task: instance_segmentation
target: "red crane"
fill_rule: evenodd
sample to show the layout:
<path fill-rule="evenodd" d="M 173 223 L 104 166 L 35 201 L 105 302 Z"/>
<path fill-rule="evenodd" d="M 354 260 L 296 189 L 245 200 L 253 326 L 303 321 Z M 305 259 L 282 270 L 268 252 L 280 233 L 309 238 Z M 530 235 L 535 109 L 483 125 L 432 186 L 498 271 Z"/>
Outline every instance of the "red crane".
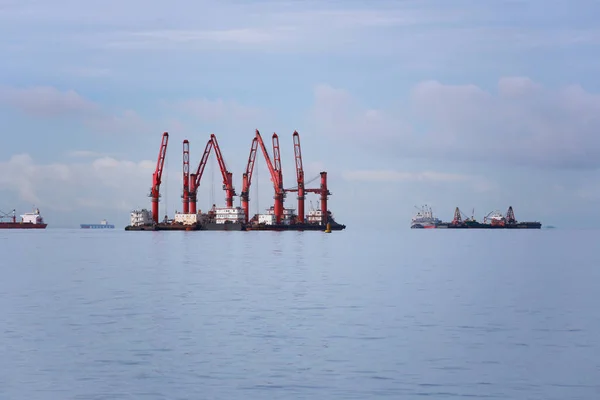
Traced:
<path fill-rule="evenodd" d="M 161 146 L 159 150 L 158 158 L 156 168 L 153 174 L 153 181 L 150 196 L 151 196 L 152 210 L 152 218 L 155 223 L 158 223 L 159 206 L 160 190 L 160 186 L 162 181 L 162 175 L 169 135 L 167 132 L 164 132 L 162 138 Z"/>
<path fill-rule="evenodd" d="M 183 213 L 186 214 L 189 212 L 189 184 L 190 180 L 189 167 L 189 142 L 187 139 L 183 141 L 183 192 L 182 196 L 183 200 Z"/>
<path fill-rule="evenodd" d="M 304 223 L 304 219 L 305 215 L 304 210 L 305 201 L 304 179 L 304 175 L 301 151 L 299 135 L 297 131 L 294 131 L 293 136 L 295 159 L 296 164 L 297 180 L 298 187 L 297 188 L 298 194 L 297 198 L 298 202 L 298 206 L 297 217 L 299 223 Z"/>
<path fill-rule="evenodd" d="M 232 181 L 232 173 L 228 171 L 215 135 L 211 133 L 211 139 L 219 165 L 223 178 L 223 188 L 226 192 L 226 207 L 230 208 L 233 207 L 233 198 L 236 194 Z"/>
<path fill-rule="evenodd" d="M 213 144 L 212 137 L 207 143 L 202 157 L 197 169 L 196 173 L 190 175 L 189 202 L 189 213 L 193 214 L 197 214 L 197 191 L 199 187 L 202 176 L 212 148 Z"/>
<path fill-rule="evenodd" d="M 250 152 L 246 169 L 243 175 L 243 179 L 242 190 L 240 196 L 242 205 L 245 215 L 245 222 L 248 223 L 249 219 L 249 193 L 254 166 L 257 150 L 258 144 L 258 140 L 256 136 L 252 141 Z"/>
<path fill-rule="evenodd" d="M 283 210 L 283 201 L 285 194 L 283 188 L 281 179 L 282 175 L 281 170 L 275 169 L 260 134 L 258 130 L 256 130 L 256 137 L 260 146 L 266 161 L 274 187 L 275 191 L 275 198 L 274 211 L 276 219 L 276 223 L 280 223 L 282 218 Z M 277 136 L 274 132 L 273 137 L 274 153 L 276 152 L 279 157 L 278 141 Z M 280 163 L 278 159 L 275 163 L 278 163 L 280 168 Z M 277 150 L 274 149 L 277 143 Z"/>
<path fill-rule="evenodd" d="M 305 189 L 305 192 L 317 193 L 320 194 L 321 218 L 321 224 L 326 225 L 329 219 L 327 205 L 328 195 L 332 194 L 328 191 L 327 180 L 327 172 L 322 171 L 324 172 L 320 172 L 321 181 L 320 188 L 310 189 Z"/>

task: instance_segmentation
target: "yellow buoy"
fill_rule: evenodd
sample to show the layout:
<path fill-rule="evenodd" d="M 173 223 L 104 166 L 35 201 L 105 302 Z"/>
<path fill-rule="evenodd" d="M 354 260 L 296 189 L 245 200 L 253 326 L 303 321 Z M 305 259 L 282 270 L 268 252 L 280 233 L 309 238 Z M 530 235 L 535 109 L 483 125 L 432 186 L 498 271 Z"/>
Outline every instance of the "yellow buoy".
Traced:
<path fill-rule="evenodd" d="M 327 233 L 331 233 L 331 228 L 330 223 L 327 223 L 326 228 L 327 229 L 323 232 Z"/>

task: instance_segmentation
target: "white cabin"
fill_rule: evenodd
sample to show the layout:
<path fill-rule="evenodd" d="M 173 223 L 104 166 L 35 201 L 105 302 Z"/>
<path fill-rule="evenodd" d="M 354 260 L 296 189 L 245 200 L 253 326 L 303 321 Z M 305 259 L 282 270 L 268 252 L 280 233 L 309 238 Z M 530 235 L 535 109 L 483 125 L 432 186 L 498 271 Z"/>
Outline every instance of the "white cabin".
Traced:
<path fill-rule="evenodd" d="M 34 210 L 36 211 L 30 213 L 26 213 L 20 216 L 22 220 L 22 223 L 40 224 L 44 223 L 43 219 L 40 214 L 39 209 Z"/>
<path fill-rule="evenodd" d="M 139 210 L 133 210 L 130 215 L 130 225 L 134 226 L 153 225 L 152 214 L 149 210 L 145 209 Z"/>
<path fill-rule="evenodd" d="M 318 210 L 310 210 L 306 217 L 307 223 L 311 223 L 320 224 L 322 221 L 322 212 L 319 208 Z"/>
<path fill-rule="evenodd" d="M 259 214 L 258 219 L 259 224 L 263 223 L 267 225 L 272 225 L 276 223 L 276 220 L 274 212 L 274 208 L 273 206 L 267 209 L 267 214 Z M 295 209 L 288 208 L 288 209 L 284 208 L 281 223 L 284 224 L 289 225 L 295 216 Z"/>
<path fill-rule="evenodd" d="M 214 207 L 213 209 L 215 212 L 215 221 L 217 224 L 234 223 L 245 223 L 245 215 L 244 210 L 240 207 L 218 207 L 220 208 Z"/>
<path fill-rule="evenodd" d="M 193 225 L 199 222 L 199 218 L 198 214 L 189 214 L 191 213 L 186 214 L 177 212 L 175 213 L 174 222 L 176 223 L 180 223 L 184 225 Z"/>

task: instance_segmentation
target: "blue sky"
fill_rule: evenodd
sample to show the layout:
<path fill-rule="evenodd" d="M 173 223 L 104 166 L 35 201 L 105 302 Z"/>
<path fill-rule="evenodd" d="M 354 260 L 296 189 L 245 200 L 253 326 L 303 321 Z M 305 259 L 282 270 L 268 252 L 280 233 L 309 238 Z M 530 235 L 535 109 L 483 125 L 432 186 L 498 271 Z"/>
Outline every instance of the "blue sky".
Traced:
<path fill-rule="evenodd" d="M 600 222 L 596 212 L 600 199 L 597 167 L 600 162 L 600 89 L 596 74 L 600 67 L 600 29 L 595 21 L 600 12 L 597 1 L 480 1 L 476 0 L 362 1 L 141 1 L 0 0 L 0 52 L 0 116 L 4 124 L 0 152 L 0 210 L 28 211 L 33 205 L 40 207 L 51 226 L 72 226 L 105 218 L 125 226 L 131 208 L 149 207 L 148 193 L 162 132 L 171 133 L 161 210 L 180 211 L 181 169 L 181 141 L 190 140 L 192 164 L 197 164 L 210 133 L 216 134 L 238 191 L 255 128 L 267 139 L 276 131 L 281 140 L 285 187 L 295 186 L 292 131 L 300 132 L 307 178 L 327 169 L 330 180 L 330 208 L 338 220 L 352 226 L 376 226 L 381 220 L 407 226 L 417 204 L 429 203 L 440 218 L 450 219 L 456 206 L 481 218 L 490 211 L 514 206 L 517 219 L 536 220 L 562 227 L 592 227 Z M 272 192 L 265 163 L 260 157 L 251 196 L 251 211 L 262 210 L 272 203 Z M 208 166 L 200 193 L 199 208 L 225 201 L 215 160 Z M 294 197 L 289 195 L 285 206 L 296 208 Z"/>

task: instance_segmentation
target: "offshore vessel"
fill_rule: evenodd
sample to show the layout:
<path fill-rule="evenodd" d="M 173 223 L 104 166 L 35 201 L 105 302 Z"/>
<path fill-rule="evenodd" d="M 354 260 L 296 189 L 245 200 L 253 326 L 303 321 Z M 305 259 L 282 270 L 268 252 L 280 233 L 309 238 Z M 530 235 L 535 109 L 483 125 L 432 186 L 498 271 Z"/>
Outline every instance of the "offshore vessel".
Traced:
<path fill-rule="evenodd" d="M 411 220 L 411 229 L 430 229 L 435 228 L 443 222 L 438 218 L 433 216 L 432 208 L 427 206 L 428 205 L 423 205 L 421 208 L 415 207 L 418 210 Z"/>
<path fill-rule="evenodd" d="M 106 219 L 104 219 L 98 224 L 80 224 L 80 228 L 83 229 L 113 229 L 116 227 L 112 224 L 108 224 Z"/>
<path fill-rule="evenodd" d="M 20 221 L 17 221 L 16 212 L 13 208 L 12 213 L 4 213 L 0 211 L 0 229 L 45 229 L 47 225 L 42 217 L 38 208 L 37 208 L 32 211 L 34 212 L 26 213 L 20 215 L 21 219 Z"/>
<path fill-rule="evenodd" d="M 280 156 L 278 135 L 273 132 L 273 162 L 272 162 L 258 129 L 252 142 L 247 165 L 242 177 L 241 207 L 234 207 L 233 198 L 237 195 L 232 182 L 232 175 L 225 163 L 215 135 L 211 134 L 195 173 L 191 173 L 189 161 L 189 140 L 183 140 L 183 171 L 182 212 L 175 212 L 174 219 L 169 219 L 167 215 L 159 222 L 160 187 L 169 137 L 167 132 L 163 132 L 156 168 L 153 174 L 149 197 L 151 197 L 151 211 L 144 209 L 131 211 L 131 223 L 124 229 L 128 231 L 189 230 L 245 231 L 250 230 L 311 230 L 328 232 L 345 229 L 345 225 L 337 223 L 327 207 L 329 193 L 326 171 L 322 171 L 313 179 L 305 181 L 298 133 L 294 131 L 293 135 L 296 170 L 297 186 L 285 189 L 283 185 L 283 177 Z M 259 215 L 249 221 L 249 192 L 256 155 L 259 147 L 262 151 L 274 186 L 275 196 L 274 206 L 270 208 L 266 214 Z M 214 150 L 223 179 L 223 189 L 226 193 L 226 206 L 218 208 L 214 205 L 208 213 L 197 212 L 198 190 L 210 154 Z M 320 210 L 309 213 L 305 216 L 304 209 L 306 193 L 314 193 L 320 195 Z M 297 192 L 298 216 L 291 209 L 285 210 L 284 200 L 288 192 Z M 304 185 L 320 178 L 320 186 L 311 188 Z"/>
<path fill-rule="evenodd" d="M 493 211 L 487 214 L 483 219 L 483 223 L 476 221 L 474 217 L 462 219 L 462 213 L 458 207 L 456 207 L 453 220 L 450 222 L 444 222 L 436 226 L 440 229 L 446 228 L 449 229 L 541 229 L 541 222 L 535 221 L 522 221 L 520 222 L 516 220 L 512 206 L 509 206 L 507 213 L 504 215 L 498 211 Z"/>

